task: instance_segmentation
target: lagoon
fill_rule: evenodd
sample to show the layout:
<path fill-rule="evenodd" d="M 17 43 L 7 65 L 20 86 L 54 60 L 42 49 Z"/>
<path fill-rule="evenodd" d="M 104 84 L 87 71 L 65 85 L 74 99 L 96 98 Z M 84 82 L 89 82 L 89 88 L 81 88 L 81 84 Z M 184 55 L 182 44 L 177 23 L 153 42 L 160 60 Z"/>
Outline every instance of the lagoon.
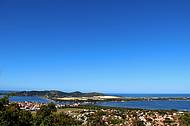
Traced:
<path fill-rule="evenodd" d="M 188 100 L 155 100 L 153 101 L 129 101 L 123 102 L 119 101 L 115 102 L 111 101 L 107 102 L 98 102 L 94 105 L 101 106 L 118 107 L 125 108 L 135 108 L 151 110 L 173 110 L 186 111 L 190 111 L 190 101 Z"/>
<path fill-rule="evenodd" d="M 116 101 L 97 102 L 96 101 L 95 105 L 100 106 L 120 107 L 123 108 L 137 108 L 141 109 L 156 110 L 175 110 L 186 111 L 190 111 L 190 100 L 159 100 L 145 101 L 141 100 L 143 101 L 123 101 L 125 102 L 120 101 L 114 102 Z M 31 102 L 45 103 L 54 102 L 52 100 L 36 96 L 13 96 L 9 98 L 10 102 L 26 102 L 24 101 Z M 58 103 L 61 104 L 69 104 L 69 102 L 61 102 L 63 103 Z M 179 96 L 188 97 L 188 95 L 187 95 L 181 95 Z M 172 95 L 175 96 L 176 98 L 176 95 Z M 137 95 L 134 96 L 137 97 Z M 144 94 L 143 98 L 145 96 Z M 170 96 L 171 98 L 171 95 Z"/>

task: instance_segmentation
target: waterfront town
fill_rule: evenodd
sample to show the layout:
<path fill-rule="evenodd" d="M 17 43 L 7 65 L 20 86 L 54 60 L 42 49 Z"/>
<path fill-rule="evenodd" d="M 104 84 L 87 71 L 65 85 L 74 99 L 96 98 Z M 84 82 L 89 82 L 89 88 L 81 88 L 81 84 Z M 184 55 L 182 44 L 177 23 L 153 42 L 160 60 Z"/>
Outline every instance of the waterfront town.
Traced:
<path fill-rule="evenodd" d="M 173 111 L 151 110 L 131 109 L 111 108 L 107 107 L 89 106 L 85 106 L 79 103 L 75 103 L 66 105 L 62 104 L 54 104 L 57 109 L 57 113 L 63 113 L 67 115 L 80 122 L 82 126 L 94 126 L 92 125 L 99 126 L 180 126 L 180 117 L 183 116 L 183 115 L 188 112 L 178 111 Z M 37 110 L 38 112 L 42 106 L 47 105 L 43 103 L 25 102 L 18 102 L 15 104 L 19 105 L 20 109 L 34 111 L 35 114 Z"/>
<path fill-rule="evenodd" d="M 179 126 L 180 124 L 178 116 L 179 117 L 184 112 L 169 112 L 161 113 L 163 112 L 153 111 L 133 110 L 123 111 L 115 109 L 109 109 L 91 110 L 87 110 L 85 109 L 77 113 L 76 115 L 76 111 L 68 111 L 67 113 L 70 115 L 83 122 L 82 125 L 87 125 L 92 122 L 89 122 L 87 121 L 94 117 L 99 118 L 100 124 L 110 126 L 116 125 L 117 126 L 133 126 L 137 125 L 154 126 Z M 94 122 L 92 123 L 97 123 L 99 122 Z"/>
<path fill-rule="evenodd" d="M 24 96 L 5 96 L 0 99 L 0 125 L 5 126 L 12 126 L 12 124 L 6 125 L 1 124 L 2 122 L 4 123 L 8 116 L 14 117 L 15 112 L 21 113 L 24 115 L 22 112 L 28 112 L 32 114 L 29 118 L 33 119 L 31 126 L 74 126 L 107 126 L 185 126 L 181 124 L 190 124 L 190 112 L 183 110 L 161 110 L 161 108 L 153 109 L 148 109 L 132 108 L 128 107 L 128 108 L 113 107 L 103 106 L 97 103 L 103 103 L 107 102 L 118 103 L 137 102 L 142 101 L 140 102 L 146 101 L 150 103 L 154 103 L 156 101 L 167 101 L 169 102 L 179 100 L 177 101 L 182 101 L 186 100 L 188 102 L 189 97 L 184 97 L 180 98 L 174 97 L 169 98 L 165 97 L 147 97 L 137 98 L 114 96 L 103 95 L 95 96 L 91 96 L 83 95 L 81 92 L 79 96 L 71 96 L 61 97 L 57 94 L 55 98 L 55 92 L 50 91 L 49 95 L 43 95 L 46 96 L 51 96 L 50 100 L 44 97 L 36 96 L 36 92 L 32 92 L 34 96 L 25 96 L 26 94 L 30 94 L 31 92 L 24 93 Z M 53 120 L 47 124 L 42 124 L 49 121 L 46 120 Z M 15 111 L 15 104 L 19 110 Z M 5 102 L 5 108 L 1 106 Z M 72 95 L 79 94 L 78 92 L 76 93 L 72 93 Z M 17 114 L 18 118 L 20 118 L 20 114 Z M 20 126 L 20 124 L 14 126 Z M 37 123 L 39 124 L 34 124 L 34 122 Z M 39 92 L 42 94 L 44 92 Z M 40 118 L 40 121 L 37 119 Z M 59 120 L 55 119 L 58 118 Z M 65 122 L 63 121 L 68 120 Z M 20 100 L 17 99 L 20 98 Z"/>
<path fill-rule="evenodd" d="M 24 101 L 26 102 L 17 102 L 15 103 L 19 105 L 17 106 L 21 107 L 19 108 L 23 110 L 35 111 L 39 110 L 41 106 L 46 105 L 45 103 L 30 102 Z M 65 106 L 70 107 L 76 107 L 82 104 L 80 103 L 74 103 L 72 104 L 67 104 L 69 105 L 63 104 L 55 104 L 56 108 L 67 107 Z"/>

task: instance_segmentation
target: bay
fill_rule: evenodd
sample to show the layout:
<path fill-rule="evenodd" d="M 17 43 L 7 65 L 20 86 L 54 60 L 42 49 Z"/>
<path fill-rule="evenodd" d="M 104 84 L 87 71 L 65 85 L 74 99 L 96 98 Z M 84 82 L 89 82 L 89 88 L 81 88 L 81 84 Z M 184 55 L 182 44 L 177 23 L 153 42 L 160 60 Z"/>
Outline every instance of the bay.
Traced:
<path fill-rule="evenodd" d="M 52 100 L 40 97 L 36 96 L 12 96 L 9 98 L 10 102 L 30 102 L 43 103 L 47 103 L 54 102 Z"/>
<path fill-rule="evenodd" d="M 113 101 L 107 102 L 98 102 L 94 105 L 101 106 L 117 107 L 126 108 L 135 108 L 151 110 L 173 110 L 186 111 L 190 111 L 190 101 L 188 100 L 169 100 L 171 101 L 167 100 L 156 100 L 154 101 L 133 101 L 119 102 L 121 101 L 115 102 L 111 102 Z"/>
<path fill-rule="evenodd" d="M 106 95 L 109 95 L 113 96 L 111 95 L 116 96 L 126 97 L 133 98 L 149 98 L 153 97 L 166 98 L 190 98 L 190 94 L 132 94 L 118 93 L 110 93 Z"/>
<path fill-rule="evenodd" d="M 104 102 L 99 102 L 95 103 L 95 105 L 100 106 L 120 107 L 123 108 L 135 108 L 153 110 L 175 110 L 186 111 L 190 111 L 190 100 L 154 100 L 152 101 L 123 101 L 125 102 L 120 101 L 116 102 L 112 101 Z M 36 96 L 13 96 L 9 98 L 10 102 L 26 102 L 24 101 L 30 102 L 45 103 L 54 102 L 52 100 Z M 126 94 L 124 95 L 122 94 L 123 97 L 189 97 L 190 95 L 186 94 L 169 94 L 165 95 L 161 94 L 152 94 L 154 95 L 146 94 L 141 94 L 143 95 L 137 94 Z M 60 104 L 71 104 L 71 102 L 60 102 L 62 103 L 57 103 Z M 117 96 L 121 96 L 121 94 L 117 94 Z"/>

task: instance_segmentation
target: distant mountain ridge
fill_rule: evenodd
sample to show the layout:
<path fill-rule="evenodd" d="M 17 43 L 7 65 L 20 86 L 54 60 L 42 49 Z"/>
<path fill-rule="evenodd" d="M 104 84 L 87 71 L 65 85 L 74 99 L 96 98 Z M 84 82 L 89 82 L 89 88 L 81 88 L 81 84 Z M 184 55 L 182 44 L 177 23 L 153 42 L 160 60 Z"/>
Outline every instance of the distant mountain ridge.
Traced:
<path fill-rule="evenodd" d="M 0 95 L 3 94 L 14 93 L 19 91 L 7 90 L 0 90 Z"/>
<path fill-rule="evenodd" d="M 87 93 L 83 93 L 79 91 L 73 92 L 67 93 L 69 92 L 64 92 L 56 90 L 46 90 L 44 91 L 25 91 L 11 92 L 13 95 L 20 96 L 37 96 L 49 98 L 53 98 L 64 97 L 88 97 L 97 96 L 101 96 L 105 94 L 101 93 L 93 92 Z M 2 92 L 1 94 L 3 94 Z"/>

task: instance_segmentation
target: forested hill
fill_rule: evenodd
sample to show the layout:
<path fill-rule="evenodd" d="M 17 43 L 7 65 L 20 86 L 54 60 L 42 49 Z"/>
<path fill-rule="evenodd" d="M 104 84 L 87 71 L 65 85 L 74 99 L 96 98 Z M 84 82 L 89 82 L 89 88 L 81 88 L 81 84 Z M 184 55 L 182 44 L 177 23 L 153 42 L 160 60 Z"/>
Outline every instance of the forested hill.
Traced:
<path fill-rule="evenodd" d="M 89 97 L 96 96 L 105 95 L 102 93 L 93 92 L 89 93 L 83 93 L 78 91 L 74 92 L 69 92 L 71 93 L 65 92 L 54 90 L 46 90 L 44 91 L 23 91 L 11 93 L 14 95 L 19 96 L 38 96 L 50 98 L 66 97 Z"/>

